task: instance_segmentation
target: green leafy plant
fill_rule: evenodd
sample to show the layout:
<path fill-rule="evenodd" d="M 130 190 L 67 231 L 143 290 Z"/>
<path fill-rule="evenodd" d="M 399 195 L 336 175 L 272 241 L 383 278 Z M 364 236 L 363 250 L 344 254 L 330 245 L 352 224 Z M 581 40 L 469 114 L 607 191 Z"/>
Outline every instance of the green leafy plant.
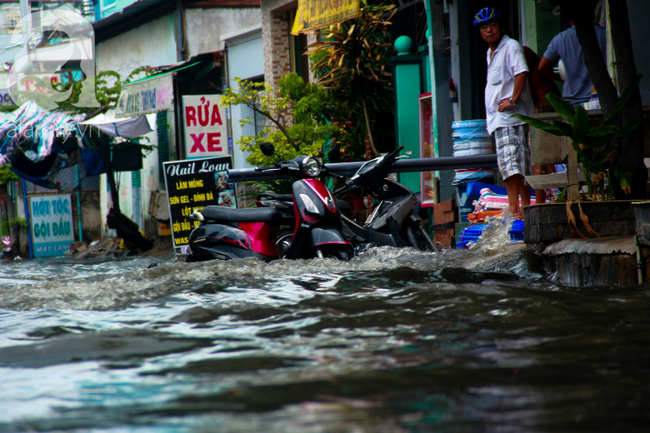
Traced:
<path fill-rule="evenodd" d="M 143 75 L 147 76 L 153 73 L 152 67 L 143 66 L 133 70 L 125 79 L 117 72 L 111 70 L 98 72 L 94 77 L 84 77 L 75 80 L 70 72 L 66 74 L 67 79 L 60 82 L 52 82 L 49 76 L 41 77 L 34 75 L 29 75 L 22 78 L 21 83 L 24 87 L 28 82 L 30 91 L 22 90 L 16 91 L 17 104 L 21 105 L 28 101 L 35 101 L 39 106 L 51 109 L 57 109 L 69 112 L 80 112 L 92 115 L 96 111 L 100 112 L 108 108 L 116 105 L 121 93 L 122 85 L 128 83 L 137 77 Z M 94 87 L 95 93 L 82 91 L 90 86 Z M 87 100 L 86 98 L 95 97 L 96 101 Z M 11 106 L 9 110 L 14 110 L 17 106 Z M 97 102 L 100 106 L 99 110 L 95 107 Z"/>
<path fill-rule="evenodd" d="M 621 96 L 608 117 L 601 126 L 595 127 L 590 123 L 589 116 L 584 108 L 580 106 L 574 108 L 572 104 L 564 100 L 560 96 L 550 93 L 545 96 L 557 114 L 563 118 L 566 122 L 554 120 L 550 123 L 522 115 L 513 116 L 536 128 L 543 130 L 553 135 L 569 137 L 572 141 L 572 146 L 576 153 L 584 171 L 589 196 L 594 200 L 600 190 L 600 198 L 605 198 L 607 194 L 605 188 L 606 178 L 611 191 L 611 182 L 615 179 L 620 183 L 620 188 L 628 194 L 631 190 L 631 173 L 618 164 L 614 158 L 616 153 L 619 140 L 632 132 L 639 125 L 640 119 L 629 123 L 621 128 L 613 124 L 631 97 L 641 78 L 640 74 Z"/>
<path fill-rule="evenodd" d="M 312 83 L 304 83 L 303 78 L 294 73 L 282 77 L 279 81 L 279 90 L 277 94 L 271 86 L 265 83 L 247 81 L 236 77 L 239 87 L 226 89 L 222 98 L 221 105 L 237 105 L 242 104 L 268 119 L 265 126 L 256 136 L 241 136 L 237 143 L 242 150 L 252 152 L 246 160 L 253 165 L 271 165 L 279 159 L 288 160 L 300 155 L 323 157 L 323 149 L 326 142 L 337 135 L 339 129 L 336 125 L 330 124 L 324 113 L 329 97 L 323 88 Z M 263 141 L 273 143 L 277 156 L 268 157 L 262 154 L 257 144 Z M 242 126 L 253 122 L 249 117 L 241 121 Z"/>
<path fill-rule="evenodd" d="M 26 219 L 21 217 L 17 217 L 9 221 L 10 226 L 14 226 L 19 228 L 20 229 L 25 230 L 28 228 L 28 224 Z"/>
<path fill-rule="evenodd" d="M 11 164 L 7 162 L 6 164 L 0 165 L 0 186 L 4 185 L 10 182 L 15 181 L 20 179 L 11 169 Z"/>
<path fill-rule="evenodd" d="M 292 194 L 292 181 L 288 179 L 279 179 L 277 180 L 256 181 L 246 182 L 252 189 L 248 191 L 237 195 L 240 197 L 251 197 L 254 201 L 260 193 L 269 192 L 281 194 Z M 254 207 L 257 205 L 253 202 L 248 205 L 248 207 Z"/>
<path fill-rule="evenodd" d="M 374 154 L 378 154 L 374 137 L 378 135 L 391 136 L 384 131 L 393 131 L 392 122 L 392 85 L 389 59 L 392 52 L 391 36 L 387 29 L 396 10 L 394 5 L 364 5 L 360 9 L 358 17 L 336 24 L 321 32 L 317 41 L 309 46 L 308 54 L 311 62 L 311 68 L 319 84 L 325 87 L 331 94 L 333 103 L 330 107 L 333 119 L 347 130 L 346 136 L 342 138 L 342 153 L 350 152 L 360 154 L 365 152 L 365 137 L 367 136 Z M 360 124 L 365 127 L 362 139 L 358 140 L 359 135 L 351 128 L 359 128 Z"/>

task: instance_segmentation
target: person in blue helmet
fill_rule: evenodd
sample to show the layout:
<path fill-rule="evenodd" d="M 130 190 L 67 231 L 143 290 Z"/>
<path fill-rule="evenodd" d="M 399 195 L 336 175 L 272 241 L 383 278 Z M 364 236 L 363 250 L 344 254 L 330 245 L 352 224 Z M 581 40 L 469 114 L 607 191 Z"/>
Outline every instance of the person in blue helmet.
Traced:
<path fill-rule="evenodd" d="M 474 26 L 478 29 L 483 40 L 488 44 L 487 59 L 488 72 L 485 93 L 486 119 L 488 132 L 493 136 L 496 148 L 498 167 L 506 188 L 508 199 L 508 211 L 514 218 L 523 219 L 523 206 L 530 206 L 531 189 L 524 179 L 531 171 L 531 163 L 527 129 L 524 122 L 511 115 L 518 114 L 529 116 L 534 112 L 534 106 L 527 81 L 529 71 L 522 46 L 506 34 L 501 11 L 490 6 L 480 10 L 474 17 Z"/>

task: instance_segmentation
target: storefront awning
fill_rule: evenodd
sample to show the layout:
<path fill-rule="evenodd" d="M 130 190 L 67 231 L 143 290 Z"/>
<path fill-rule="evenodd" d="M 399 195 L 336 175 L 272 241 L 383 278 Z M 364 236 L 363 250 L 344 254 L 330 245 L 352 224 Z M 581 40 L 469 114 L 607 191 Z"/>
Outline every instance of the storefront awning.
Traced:
<path fill-rule="evenodd" d="M 91 125 L 96 127 L 104 133 L 113 137 L 137 138 L 153 131 L 145 116 L 118 118 L 115 117 L 116 109 L 109 109 L 108 111 L 85 121 L 81 122 L 81 125 Z"/>
<path fill-rule="evenodd" d="M 173 108 L 173 80 L 177 72 L 202 64 L 213 62 L 212 56 L 207 63 L 206 60 L 196 61 L 190 63 L 186 62 L 179 65 L 175 65 L 167 66 L 165 72 L 160 73 L 139 79 L 123 85 L 119 100 L 116 108 L 115 117 L 117 118 L 141 116 L 146 114 L 169 110 Z"/>

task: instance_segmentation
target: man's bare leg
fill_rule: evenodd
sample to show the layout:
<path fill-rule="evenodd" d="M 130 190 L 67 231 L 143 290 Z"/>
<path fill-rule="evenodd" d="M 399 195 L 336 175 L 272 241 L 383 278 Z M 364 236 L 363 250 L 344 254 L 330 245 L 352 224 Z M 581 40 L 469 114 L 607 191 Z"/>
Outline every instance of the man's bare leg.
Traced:
<path fill-rule="evenodd" d="M 506 188 L 508 199 L 508 209 L 511 215 L 515 218 L 523 218 L 523 213 L 519 205 L 519 201 L 520 187 L 523 181 L 523 177 L 518 174 L 510 177 L 504 180 L 504 184 Z M 528 205 L 530 202 L 530 190 L 528 193 Z"/>

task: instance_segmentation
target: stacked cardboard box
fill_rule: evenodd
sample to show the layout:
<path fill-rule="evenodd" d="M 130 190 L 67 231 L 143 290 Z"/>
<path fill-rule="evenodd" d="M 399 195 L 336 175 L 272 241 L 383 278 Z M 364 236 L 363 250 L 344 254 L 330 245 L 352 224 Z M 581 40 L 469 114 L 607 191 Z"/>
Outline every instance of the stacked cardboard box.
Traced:
<path fill-rule="evenodd" d="M 448 200 L 434 205 L 433 214 L 433 221 L 434 243 L 439 248 L 452 248 L 455 244 L 454 240 L 455 228 L 455 224 L 457 220 L 457 212 L 456 205 L 454 200 Z"/>

